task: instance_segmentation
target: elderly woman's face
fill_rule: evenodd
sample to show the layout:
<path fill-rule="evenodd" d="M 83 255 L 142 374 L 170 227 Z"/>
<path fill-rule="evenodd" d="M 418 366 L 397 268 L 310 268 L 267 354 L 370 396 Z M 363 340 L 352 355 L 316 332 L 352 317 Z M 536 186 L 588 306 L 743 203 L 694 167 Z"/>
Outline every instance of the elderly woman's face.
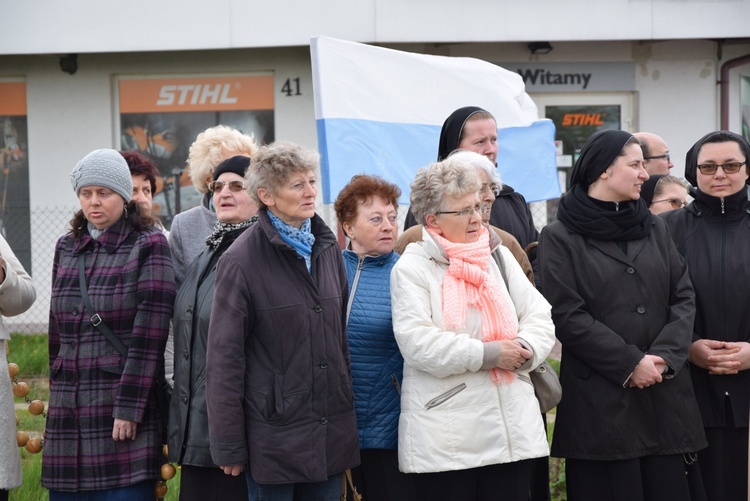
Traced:
<path fill-rule="evenodd" d="M 259 195 L 272 213 L 286 223 L 299 229 L 303 222 L 315 215 L 315 203 L 317 192 L 317 184 L 315 175 L 313 171 L 295 173 L 286 178 L 282 183 L 276 194 L 272 194 L 264 189 L 259 189 Z"/>
<path fill-rule="evenodd" d="M 78 196 L 81 208 L 87 220 L 97 229 L 102 230 L 108 228 L 118 221 L 123 214 L 125 202 L 121 196 L 112 190 L 103 186 L 92 185 L 82 187 L 79 191 Z"/>
<path fill-rule="evenodd" d="M 448 240 L 455 243 L 468 243 L 475 242 L 479 237 L 479 231 L 482 224 L 481 214 L 478 208 L 481 203 L 478 193 L 474 192 L 461 197 L 446 196 L 447 208 L 435 215 L 428 215 L 427 222 L 436 232 Z"/>
<path fill-rule="evenodd" d="M 231 172 L 224 172 L 218 177 L 214 186 L 213 201 L 218 220 L 227 223 L 233 224 L 240 223 L 249 219 L 258 212 L 257 205 L 245 188 L 244 178 L 235 173 Z"/>
<path fill-rule="evenodd" d="M 724 168 L 719 166 L 713 174 L 703 174 L 698 167 L 696 177 L 698 188 L 704 193 L 713 196 L 722 198 L 735 193 L 745 188 L 745 183 L 748 178 L 747 161 L 738 143 L 734 141 L 728 141 L 719 143 L 706 143 L 700 149 L 697 160 L 698 166 L 707 165 L 711 166 L 742 163 L 739 171 L 732 173 L 725 172 Z"/>
<path fill-rule="evenodd" d="M 480 178 L 482 185 L 479 194 L 481 203 L 491 207 L 495 200 L 496 199 L 494 191 L 494 187 L 489 176 L 485 170 L 481 168 L 477 168 L 476 170 Z M 482 214 L 482 220 L 485 224 L 489 223 L 490 215 L 490 211 L 488 211 L 484 214 Z"/>
<path fill-rule="evenodd" d="M 687 189 L 682 185 L 675 183 L 668 183 L 658 187 L 658 193 L 655 194 L 649 209 L 654 215 L 681 208 L 685 205 L 687 198 Z"/>
<path fill-rule="evenodd" d="M 344 223 L 343 227 L 350 240 L 352 250 L 361 257 L 366 255 L 377 256 L 391 252 L 394 248 L 398 233 L 397 212 L 396 207 L 379 196 L 359 204 L 355 220 L 350 223 Z"/>
<path fill-rule="evenodd" d="M 150 214 L 152 209 L 152 193 L 150 181 L 143 175 L 132 175 L 133 187 L 133 193 L 131 199 L 132 200 L 138 203 L 141 208 L 146 214 Z"/>

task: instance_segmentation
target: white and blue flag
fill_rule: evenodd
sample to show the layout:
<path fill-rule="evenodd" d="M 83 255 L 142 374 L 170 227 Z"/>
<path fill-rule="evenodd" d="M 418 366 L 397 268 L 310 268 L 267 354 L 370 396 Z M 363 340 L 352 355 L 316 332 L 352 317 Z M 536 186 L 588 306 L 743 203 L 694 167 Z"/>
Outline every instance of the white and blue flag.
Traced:
<path fill-rule="evenodd" d="M 315 110 L 323 183 L 323 203 L 332 203 L 354 174 L 364 173 L 378 175 L 398 185 L 403 193 L 400 203 L 409 203 L 409 185 L 418 169 L 436 160 L 440 132 L 443 122 L 454 110 L 466 106 L 478 106 L 493 114 L 498 124 L 498 169 L 502 180 L 531 201 L 547 200 L 560 196 L 554 141 L 555 129 L 551 120 L 539 120 L 537 108 L 525 91 L 523 81 L 518 74 L 479 59 L 422 55 L 320 36 L 311 39 L 311 49 Z"/>

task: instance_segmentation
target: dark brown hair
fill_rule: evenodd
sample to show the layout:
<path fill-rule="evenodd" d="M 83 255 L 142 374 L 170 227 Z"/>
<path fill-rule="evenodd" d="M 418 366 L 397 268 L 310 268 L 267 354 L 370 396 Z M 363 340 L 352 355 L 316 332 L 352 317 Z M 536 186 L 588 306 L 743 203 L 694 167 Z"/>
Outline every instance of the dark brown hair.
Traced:
<path fill-rule="evenodd" d="M 133 227 L 135 231 L 139 231 L 150 226 L 154 226 L 158 224 L 158 219 L 143 211 L 137 202 L 131 201 L 126 204 L 127 212 L 123 217 L 127 218 L 130 223 Z M 78 210 L 70 221 L 71 231 L 74 237 L 80 236 L 83 230 L 87 225 L 88 221 L 84 215 L 83 210 Z"/>
<path fill-rule="evenodd" d="M 358 214 L 359 205 L 376 196 L 380 197 L 397 208 L 401 191 L 396 185 L 376 176 L 361 174 L 354 176 L 346 186 L 340 192 L 334 204 L 335 211 L 339 224 L 352 223 L 356 218 Z"/>
<path fill-rule="evenodd" d="M 152 196 L 156 193 L 156 179 L 159 173 L 151 159 L 136 151 L 120 151 L 120 153 L 126 161 L 130 170 L 131 176 L 142 175 L 150 182 Z"/>

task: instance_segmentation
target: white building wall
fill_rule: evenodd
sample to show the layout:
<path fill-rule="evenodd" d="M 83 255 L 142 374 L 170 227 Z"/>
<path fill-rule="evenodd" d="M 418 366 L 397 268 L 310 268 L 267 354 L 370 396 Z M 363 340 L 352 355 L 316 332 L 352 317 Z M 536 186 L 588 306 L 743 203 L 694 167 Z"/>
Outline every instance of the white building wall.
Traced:
<path fill-rule="evenodd" d="M 21 54 L 114 52 L 169 50 L 220 49 L 306 45 L 312 35 L 325 35 L 365 42 L 391 43 L 418 41 L 422 42 L 569 41 L 594 40 L 724 39 L 748 36 L 747 21 L 750 17 L 750 2 L 746 0 L 599 0 L 537 0 L 530 2 L 511 0 L 465 0 L 459 4 L 453 0 L 290 0 L 283 2 L 252 0 L 218 0 L 211 2 L 195 0 L 132 0 L 124 4 L 91 0 L 35 0 L 5 2 L 2 8 L 3 28 L 0 32 L 0 54 Z"/>
<path fill-rule="evenodd" d="M 186 75 L 246 72 L 272 72 L 275 76 L 275 138 L 294 141 L 311 148 L 317 148 L 314 114 L 309 47 L 297 47 L 169 52 L 81 53 L 78 58 L 78 70 L 73 76 L 60 71 L 58 56 L 42 55 L 0 56 L 0 78 L 25 78 L 27 89 L 31 208 L 59 207 L 62 221 L 68 220 L 77 202 L 67 177 L 75 163 L 91 150 L 104 147 L 119 147 L 116 134 L 117 114 L 113 80 L 116 75 Z M 723 58 L 719 61 L 716 42 L 701 40 L 662 42 L 553 42 L 554 50 L 546 56 L 531 56 L 525 43 L 430 43 L 386 44 L 394 48 L 434 54 L 477 57 L 490 61 L 561 62 L 630 61 L 636 63 L 635 129 L 655 132 L 665 138 L 674 156 L 676 174 L 682 175 L 685 152 L 700 136 L 719 127 L 718 77 L 722 61 L 750 53 L 750 41 L 723 46 Z M 35 280 L 40 291 L 49 291 L 50 270 L 36 264 L 51 263 L 54 241 L 65 231 L 64 224 L 56 235 L 50 233 L 38 216 L 32 216 L 32 258 Z M 750 72 L 745 66 L 732 72 L 731 128 L 739 131 L 739 76 Z M 288 97 L 280 91 L 284 80 L 300 78 L 301 95 Z M 8 37 L 4 33 L 0 37 L 0 52 L 7 48 Z M 245 30 L 269 28 L 247 25 Z M 40 302 L 35 308 L 47 308 L 46 302 Z M 404 7 L 401 12 L 417 15 Z M 203 21 L 213 20 L 213 13 Z"/>

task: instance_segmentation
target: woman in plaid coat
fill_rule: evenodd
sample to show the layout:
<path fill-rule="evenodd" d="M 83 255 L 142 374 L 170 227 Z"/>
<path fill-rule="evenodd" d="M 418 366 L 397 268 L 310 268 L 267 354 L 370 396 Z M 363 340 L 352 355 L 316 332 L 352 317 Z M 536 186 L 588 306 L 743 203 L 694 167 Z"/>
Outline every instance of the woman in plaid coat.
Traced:
<path fill-rule="evenodd" d="M 159 476 L 160 446 L 163 442 L 162 419 L 157 410 L 153 390 L 159 378 L 163 378 L 163 355 L 175 294 L 174 275 L 166 239 L 130 201 L 132 182 L 128 166 L 120 154 L 113 150 L 96 150 L 85 157 L 72 172 L 71 180 L 82 207 L 72 221 L 72 231 L 57 242 L 53 270 L 49 333 L 50 375 L 50 398 L 42 465 L 42 484 L 50 490 L 50 501 L 84 499 L 95 501 L 153 499 L 154 482 Z M 78 257 L 82 253 L 84 258 L 88 294 L 93 308 L 103 321 L 128 348 L 127 357 L 123 357 L 92 322 L 83 302 L 79 280 Z"/>

